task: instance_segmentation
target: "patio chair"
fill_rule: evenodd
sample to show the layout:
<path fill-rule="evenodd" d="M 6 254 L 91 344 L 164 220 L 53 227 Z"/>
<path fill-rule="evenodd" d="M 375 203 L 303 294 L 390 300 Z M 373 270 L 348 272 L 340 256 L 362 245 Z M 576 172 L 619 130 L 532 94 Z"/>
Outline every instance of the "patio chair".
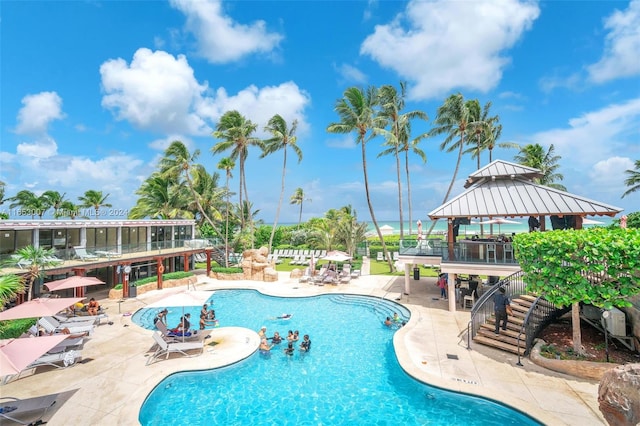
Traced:
<path fill-rule="evenodd" d="M 57 320 L 62 323 L 73 323 L 77 324 L 93 322 L 94 325 L 100 325 L 102 320 L 105 319 L 109 322 L 109 317 L 107 313 L 106 313 L 101 306 L 97 315 L 91 315 L 87 312 L 80 311 L 76 311 L 76 316 L 56 315 L 53 317 Z"/>
<path fill-rule="evenodd" d="M 22 258 L 18 255 L 11 255 L 11 258 L 20 269 L 24 269 L 29 267 L 30 266 L 32 262 L 28 260 Z"/>
<path fill-rule="evenodd" d="M 167 359 L 171 353 L 178 353 L 186 357 L 193 357 L 201 354 L 204 349 L 204 343 L 200 341 L 196 342 L 168 342 L 164 340 L 160 332 L 156 331 L 153 334 L 153 338 L 158 347 L 154 353 L 148 358 L 146 365 L 148 365 L 154 361 L 160 356 L 165 355 L 165 359 Z M 187 351 L 192 351 L 198 349 L 201 351 L 197 354 L 188 354 Z"/>
<path fill-rule="evenodd" d="M 42 396 L 24 399 L 19 399 L 14 397 L 6 396 L 0 397 L 0 420 L 5 419 L 9 421 L 24 425 L 39 424 L 43 424 L 42 419 L 49 409 L 54 405 L 59 394 L 51 394 Z"/>
<path fill-rule="evenodd" d="M 94 329 L 94 320 L 91 320 L 83 322 L 76 321 L 68 322 L 59 322 L 56 318 L 49 316 L 39 318 L 38 323 L 47 333 L 61 333 L 65 328 L 69 330 L 71 334 L 84 333 L 92 334 Z"/>
<path fill-rule="evenodd" d="M 383 261 L 384 259 L 384 257 L 383 252 L 378 252 L 377 254 L 376 261 Z"/>
<path fill-rule="evenodd" d="M 156 321 L 155 325 L 164 340 L 168 342 L 174 342 L 187 341 L 200 340 L 201 334 L 197 333 L 197 331 L 193 332 L 187 332 L 184 336 L 175 334 L 170 330 L 167 327 L 162 321 Z"/>
<path fill-rule="evenodd" d="M 87 253 L 86 248 L 84 247 L 74 247 L 74 249 L 76 256 L 81 259 L 79 260 L 86 261 L 97 260 L 99 259 L 97 255 Z"/>
<path fill-rule="evenodd" d="M 29 369 L 36 368 L 40 366 L 51 366 L 59 369 L 68 367 L 73 365 L 81 359 L 81 348 L 79 349 L 74 348 L 66 351 L 62 351 L 54 353 L 47 352 L 24 369 Z"/>

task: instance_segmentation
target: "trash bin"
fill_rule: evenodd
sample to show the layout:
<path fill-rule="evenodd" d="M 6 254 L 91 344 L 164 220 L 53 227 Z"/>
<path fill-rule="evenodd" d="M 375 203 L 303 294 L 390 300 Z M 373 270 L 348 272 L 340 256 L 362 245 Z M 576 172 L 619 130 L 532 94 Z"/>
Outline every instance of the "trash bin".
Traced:
<path fill-rule="evenodd" d="M 137 287 L 134 285 L 130 285 L 129 288 L 129 297 L 132 298 L 136 298 L 137 296 Z"/>
<path fill-rule="evenodd" d="M 414 267 L 413 270 L 413 276 L 414 280 L 419 280 L 420 278 L 420 271 L 419 267 Z"/>

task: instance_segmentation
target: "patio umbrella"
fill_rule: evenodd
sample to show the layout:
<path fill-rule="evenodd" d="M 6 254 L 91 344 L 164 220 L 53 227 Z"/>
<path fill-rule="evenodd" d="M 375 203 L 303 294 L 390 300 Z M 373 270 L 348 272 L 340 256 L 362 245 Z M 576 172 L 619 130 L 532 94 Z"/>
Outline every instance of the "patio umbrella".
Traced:
<path fill-rule="evenodd" d="M 7 320 L 29 318 L 34 318 L 46 316 L 53 316 L 84 299 L 82 298 L 38 298 L 21 304 L 0 313 L 0 320 Z"/>
<path fill-rule="evenodd" d="M 498 224 L 499 228 L 499 233 L 501 232 L 500 228 L 502 224 L 520 224 L 520 222 L 507 219 L 503 218 L 493 218 L 495 219 L 491 219 L 484 221 L 479 222 L 479 224 Z"/>
<path fill-rule="evenodd" d="M 5 376 L 14 375 L 19 373 L 34 361 L 67 338 L 69 336 L 62 334 L 48 336 L 43 336 L 35 338 L 24 338 L 0 340 L 0 376 Z"/>
<path fill-rule="evenodd" d="M 202 291 L 193 290 L 189 291 L 184 291 L 173 294 L 148 305 L 147 308 L 182 307 L 182 316 L 185 316 L 185 307 L 202 307 L 209 299 L 213 295 L 213 291 Z M 185 337 L 183 332 L 183 342 Z"/>
<path fill-rule="evenodd" d="M 336 250 L 332 251 L 330 251 L 322 258 L 323 260 L 339 262 L 344 262 L 351 259 L 351 256 L 344 252 Z"/>
<path fill-rule="evenodd" d="M 54 291 L 73 288 L 74 290 L 74 296 L 75 294 L 75 289 L 79 287 L 83 287 L 93 285 L 107 284 L 96 277 L 78 276 L 72 276 L 67 278 L 46 283 L 45 284 L 50 291 Z"/>

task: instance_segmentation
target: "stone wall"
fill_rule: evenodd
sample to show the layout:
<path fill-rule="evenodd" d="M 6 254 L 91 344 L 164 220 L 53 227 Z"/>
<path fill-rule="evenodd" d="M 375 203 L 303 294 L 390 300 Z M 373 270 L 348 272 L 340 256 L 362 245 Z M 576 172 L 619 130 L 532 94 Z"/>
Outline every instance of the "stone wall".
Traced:
<path fill-rule="evenodd" d="M 172 279 L 163 281 L 163 288 L 170 288 L 182 286 L 185 286 L 189 284 L 194 284 L 197 282 L 197 278 L 195 275 L 193 276 L 180 279 Z M 136 286 L 136 291 L 138 296 L 150 291 L 157 289 L 157 282 L 154 282 L 146 284 L 140 286 Z M 115 290 L 117 289 L 111 289 L 109 292 L 109 299 L 122 299 L 123 295 L 123 289 Z"/>

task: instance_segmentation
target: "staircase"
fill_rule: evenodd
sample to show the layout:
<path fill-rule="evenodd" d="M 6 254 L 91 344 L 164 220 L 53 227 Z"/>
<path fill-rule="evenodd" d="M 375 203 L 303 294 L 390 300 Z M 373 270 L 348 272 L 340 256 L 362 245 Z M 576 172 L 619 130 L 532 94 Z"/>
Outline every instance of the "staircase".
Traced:
<path fill-rule="evenodd" d="M 472 309 L 472 318 L 469 324 L 469 337 L 476 343 L 492 347 L 515 354 L 526 355 L 532 346 L 534 338 L 539 332 L 543 328 L 556 317 L 566 312 L 566 308 L 559 308 L 544 299 L 526 293 L 525 286 L 521 279 L 523 273 L 519 272 L 503 280 L 481 296 Z M 507 330 L 500 329 L 500 335 L 494 335 L 495 325 L 495 315 L 493 311 L 493 298 L 499 287 L 507 288 L 507 294 L 510 298 L 513 315 L 508 316 Z"/>

